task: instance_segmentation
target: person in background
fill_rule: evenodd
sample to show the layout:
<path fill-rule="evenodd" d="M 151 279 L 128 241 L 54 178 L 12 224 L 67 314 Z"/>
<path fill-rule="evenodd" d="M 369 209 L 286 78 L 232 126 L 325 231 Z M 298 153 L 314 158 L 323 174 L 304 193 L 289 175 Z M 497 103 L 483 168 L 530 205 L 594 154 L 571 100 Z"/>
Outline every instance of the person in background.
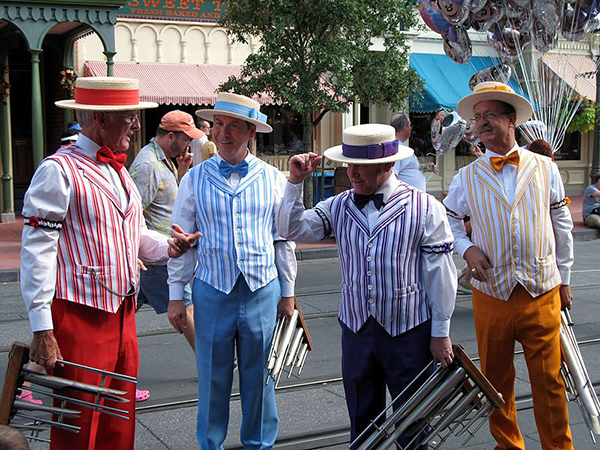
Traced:
<path fill-rule="evenodd" d="M 140 150 L 129 169 L 130 174 L 139 191 L 147 227 L 166 236 L 170 234 L 171 217 L 180 179 L 187 173 L 192 161 L 192 154 L 188 152 L 191 140 L 203 137 L 204 133 L 195 127 L 193 116 L 180 110 L 173 110 L 163 116 L 154 137 L 149 144 Z M 157 314 L 167 313 L 169 305 L 169 290 L 167 282 L 168 275 L 166 262 L 151 263 L 144 261 L 144 267 L 141 272 L 141 287 L 138 297 L 138 305 L 146 303 L 153 307 Z M 191 289 L 188 284 L 184 290 L 184 302 L 187 312 L 187 326 L 183 329 L 183 333 L 190 346 L 194 349 L 194 327 Z M 136 401 L 146 401 L 150 396 L 150 391 L 137 389 L 136 394 Z M 178 163 L 174 165 L 173 159 Z"/>
<path fill-rule="evenodd" d="M 198 120 L 198 129 L 204 134 L 199 138 L 195 138 L 191 140 L 190 146 L 190 150 L 193 155 L 192 166 L 196 166 L 210 157 L 209 155 L 207 158 L 203 151 L 204 146 L 209 142 L 209 138 L 211 127 L 209 122 L 205 120 Z"/>
<path fill-rule="evenodd" d="M 600 228 L 600 174 L 596 174 L 593 179 L 595 180 L 593 184 L 589 185 L 584 191 L 583 196 L 583 203 L 582 212 L 584 223 L 587 226 L 591 228 Z"/>
<path fill-rule="evenodd" d="M 554 154 L 551 147 L 547 141 L 541 139 L 537 139 L 532 142 L 528 145 L 528 150 L 534 153 L 542 155 L 547 157 L 554 161 Z"/>
<path fill-rule="evenodd" d="M 418 159 L 414 153 L 411 157 L 397 161 L 394 165 L 393 172 L 399 180 L 408 184 L 424 192 L 426 191 L 426 180 L 424 175 L 420 169 L 420 164 Z M 409 140 L 411 134 L 412 128 L 409 116 L 403 112 L 393 114 L 390 124 L 395 130 L 396 139 L 404 146 L 408 146 Z"/>

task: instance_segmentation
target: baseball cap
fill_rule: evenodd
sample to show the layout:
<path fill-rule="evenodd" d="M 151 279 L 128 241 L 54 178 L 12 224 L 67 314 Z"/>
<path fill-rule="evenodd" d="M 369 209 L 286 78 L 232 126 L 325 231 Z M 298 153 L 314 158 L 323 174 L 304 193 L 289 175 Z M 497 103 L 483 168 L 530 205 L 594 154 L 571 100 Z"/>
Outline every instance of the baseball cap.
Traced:
<path fill-rule="evenodd" d="M 188 113 L 178 110 L 173 110 L 164 115 L 161 120 L 159 127 L 162 129 L 169 131 L 181 131 L 191 138 L 198 139 L 204 136 L 205 134 L 195 126 L 193 117 Z"/>

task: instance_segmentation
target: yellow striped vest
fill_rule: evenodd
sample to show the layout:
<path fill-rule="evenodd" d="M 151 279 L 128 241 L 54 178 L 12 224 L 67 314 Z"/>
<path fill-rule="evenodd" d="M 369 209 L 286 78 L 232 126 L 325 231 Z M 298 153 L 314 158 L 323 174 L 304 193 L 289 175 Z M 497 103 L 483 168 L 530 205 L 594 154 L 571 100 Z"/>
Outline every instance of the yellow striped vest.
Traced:
<path fill-rule="evenodd" d="M 472 231 L 471 241 L 488 256 L 493 267 L 488 273 L 488 282 L 471 281 L 475 288 L 495 298 L 507 300 L 518 282 L 533 296 L 538 296 L 562 283 L 555 259 L 555 241 L 550 214 L 550 192 L 549 181 L 552 163 L 549 159 L 520 148 L 520 163 L 517 171 L 515 195 L 513 205 L 509 204 L 495 171 L 487 158 L 480 158 L 459 172 L 462 184 L 465 188 L 471 214 Z"/>

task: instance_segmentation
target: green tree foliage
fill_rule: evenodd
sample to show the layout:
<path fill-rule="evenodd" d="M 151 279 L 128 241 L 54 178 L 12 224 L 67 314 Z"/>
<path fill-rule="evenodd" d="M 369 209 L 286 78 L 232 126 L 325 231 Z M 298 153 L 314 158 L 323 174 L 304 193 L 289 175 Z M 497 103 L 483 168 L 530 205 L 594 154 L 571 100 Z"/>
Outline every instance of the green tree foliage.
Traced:
<path fill-rule="evenodd" d="M 248 43 L 250 35 L 260 39 L 261 45 L 257 52 L 250 55 L 246 60 L 240 77 L 232 77 L 219 88 L 224 91 L 231 91 L 246 95 L 265 94 L 301 115 L 304 129 L 303 141 L 306 151 L 312 151 L 312 139 L 313 129 L 327 112 L 346 111 L 352 102 L 381 104 L 386 103 L 395 108 L 404 107 L 409 94 L 421 89 L 421 80 L 413 70 L 409 69 L 406 36 L 401 30 L 413 27 L 417 22 L 413 0 L 231 0 L 229 10 L 220 21 L 237 42 Z"/>

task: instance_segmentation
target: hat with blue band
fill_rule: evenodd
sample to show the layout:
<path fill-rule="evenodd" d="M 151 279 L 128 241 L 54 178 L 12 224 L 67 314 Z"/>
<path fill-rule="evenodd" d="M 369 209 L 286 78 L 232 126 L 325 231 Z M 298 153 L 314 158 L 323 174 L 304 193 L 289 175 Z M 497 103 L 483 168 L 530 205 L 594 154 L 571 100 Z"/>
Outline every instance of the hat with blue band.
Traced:
<path fill-rule="evenodd" d="M 414 154 L 412 149 L 401 144 L 395 137 L 395 129 L 389 125 L 377 124 L 363 124 L 343 129 L 342 144 L 328 149 L 324 152 L 324 156 L 334 161 L 350 164 L 379 164 L 393 162 L 410 157 Z"/>
<path fill-rule="evenodd" d="M 219 93 L 213 109 L 207 109 L 197 110 L 195 114 L 200 118 L 213 121 L 215 115 L 220 115 L 232 117 L 240 119 L 255 125 L 257 132 L 268 133 L 272 131 L 272 127 L 267 124 L 267 116 L 260 112 L 260 104 L 251 98 L 231 93 Z"/>

